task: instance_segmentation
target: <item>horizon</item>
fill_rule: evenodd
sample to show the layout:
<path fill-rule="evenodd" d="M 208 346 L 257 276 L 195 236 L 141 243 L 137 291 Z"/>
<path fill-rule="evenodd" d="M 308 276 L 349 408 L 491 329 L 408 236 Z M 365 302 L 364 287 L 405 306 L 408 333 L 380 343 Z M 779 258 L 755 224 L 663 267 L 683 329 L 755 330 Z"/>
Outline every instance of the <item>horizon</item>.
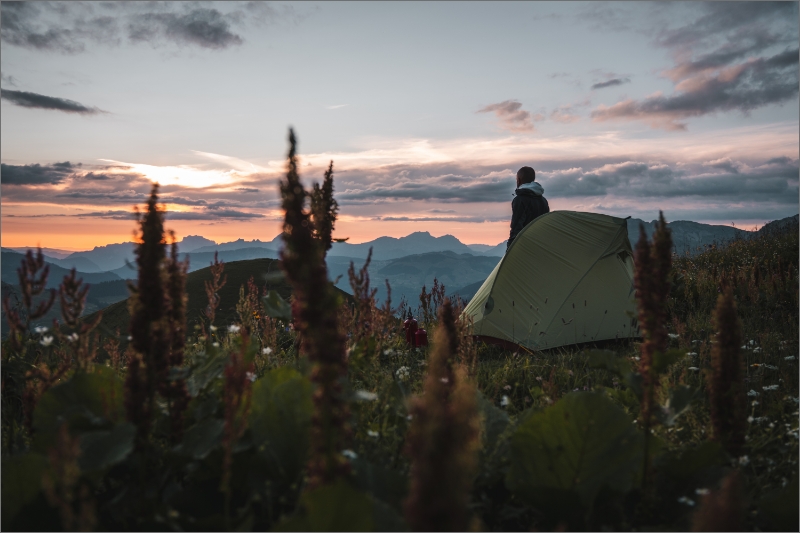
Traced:
<path fill-rule="evenodd" d="M 277 184 L 284 172 L 288 127 L 293 126 L 299 140 L 300 174 L 305 185 L 321 180 L 329 161 L 334 161 L 334 190 L 340 209 L 334 236 L 355 245 L 384 236 L 399 238 L 418 231 L 493 246 L 508 238 L 515 170 L 526 164 L 535 168 L 552 210 L 588 211 L 651 221 L 662 210 L 668 222 L 684 220 L 747 230 L 797 213 L 800 177 L 797 2 L 678 3 L 574 2 L 421 4 L 305 3 L 98 4 L 57 2 L 49 4 L 2 4 L 2 94 L 2 247 L 34 247 L 80 251 L 134 240 L 133 205 L 143 205 L 155 181 L 167 210 L 166 225 L 179 239 L 196 234 L 217 242 L 270 240 L 281 232 L 282 219 Z M 541 42 L 553 44 L 542 54 Z"/>

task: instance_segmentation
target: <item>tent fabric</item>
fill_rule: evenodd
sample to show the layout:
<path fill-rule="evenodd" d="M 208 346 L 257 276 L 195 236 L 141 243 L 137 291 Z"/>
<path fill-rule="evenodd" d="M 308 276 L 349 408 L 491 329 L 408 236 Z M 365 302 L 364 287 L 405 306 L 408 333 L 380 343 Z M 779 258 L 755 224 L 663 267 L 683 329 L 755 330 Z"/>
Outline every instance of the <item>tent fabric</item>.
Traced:
<path fill-rule="evenodd" d="M 534 350 L 549 349 L 578 343 L 640 336 L 637 323 L 633 276 L 634 263 L 625 219 L 600 214 L 565 211 L 555 211 L 536 218 L 521 231 L 508 250 L 466 307 L 462 316 L 473 319 L 473 334 L 509 342 Z"/>

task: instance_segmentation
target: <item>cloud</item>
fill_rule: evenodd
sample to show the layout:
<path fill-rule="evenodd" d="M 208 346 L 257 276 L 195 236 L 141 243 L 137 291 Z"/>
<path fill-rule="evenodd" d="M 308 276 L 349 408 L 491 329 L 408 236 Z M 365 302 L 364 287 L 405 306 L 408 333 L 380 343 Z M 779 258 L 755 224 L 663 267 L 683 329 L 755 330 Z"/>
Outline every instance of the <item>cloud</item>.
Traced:
<path fill-rule="evenodd" d="M 610 106 L 600 105 L 591 114 L 593 121 L 643 121 L 652 127 L 670 130 L 687 130 L 687 119 L 723 112 L 739 112 L 745 114 L 762 107 L 796 101 L 798 90 L 798 53 L 797 2 L 709 2 L 693 5 L 679 3 L 675 8 L 701 11 L 700 15 L 690 16 L 691 22 L 672 27 L 664 22 L 654 33 L 654 43 L 671 51 L 674 64 L 661 73 L 675 85 L 672 94 L 657 93 L 641 99 L 630 98 Z M 656 9 L 668 10 L 674 7 L 670 3 Z"/>
<path fill-rule="evenodd" d="M 391 216 L 386 216 L 382 217 L 375 217 L 374 220 L 390 222 L 440 222 L 463 223 L 476 223 L 495 222 L 508 220 L 507 216 L 464 216 L 442 217 L 425 217 Z"/>
<path fill-rule="evenodd" d="M 60 183 L 75 171 L 81 164 L 74 165 L 69 162 L 63 162 L 50 165 L 30 164 L 32 165 L 14 165 L 0 164 L 0 181 L 4 185 L 35 185 L 56 184 Z"/>
<path fill-rule="evenodd" d="M 13 86 L 17 86 L 16 79 L 12 76 L 1 73 L 0 74 L 0 78 L 2 81 L 2 83 L 8 85 Z"/>
<path fill-rule="evenodd" d="M 618 86 L 626 83 L 630 83 L 630 78 L 614 78 L 607 81 L 603 82 L 596 83 L 591 86 L 591 89 L 600 89 L 609 87 Z"/>
<path fill-rule="evenodd" d="M 160 46 L 167 44 L 221 50 L 242 44 L 244 40 L 237 28 L 260 26 L 286 18 L 296 21 L 300 19 L 292 6 L 274 7 L 266 2 L 222 3 L 207 2 L 200 6 L 194 2 L 78 2 L 62 3 L 4 2 L 2 8 L 2 24 L 0 28 L 0 37 L 4 43 L 34 50 L 75 54 L 85 52 L 88 45 L 118 46 L 124 42 Z"/>
<path fill-rule="evenodd" d="M 22 107 L 62 111 L 64 112 L 91 115 L 105 112 L 95 107 L 91 108 L 77 102 L 71 100 L 37 94 L 30 92 L 2 89 L 0 92 L 2 98 L 14 104 Z"/>
<path fill-rule="evenodd" d="M 234 189 L 237 191 L 248 193 L 258 193 L 260 189 L 254 188 L 241 187 Z"/>
<path fill-rule="evenodd" d="M 531 114 L 527 111 L 521 110 L 522 104 L 515 100 L 508 100 L 495 104 L 491 104 L 481 109 L 476 113 L 487 113 L 492 112 L 499 120 L 502 128 L 515 133 L 526 133 L 534 131 Z"/>
<path fill-rule="evenodd" d="M 182 45 L 195 45 L 203 48 L 222 49 L 242 44 L 242 38 L 231 31 L 230 23 L 222 13 L 215 9 L 198 8 L 183 14 L 169 13 L 147 13 L 133 16 L 128 25 L 128 36 L 133 43 L 146 42 L 152 45 L 156 44 L 160 41 L 170 41 Z"/>
<path fill-rule="evenodd" d="M 241 220 L 266 218 L 264 214 L 243 212 L 234 210 L 212 210 L 190 211 L 171 211 L 167 210 L 165 213 L 166 220 L 202 221 L 207 220 Z M 78 218 L 96 218 L 116 220 L 132 220 L 136 217 L 133 211 L 115 210 L 102 211 L 69 215 Z"/>
<path fill-rule="evenodd" d="M 345 107 L 349 105 L 350 104 L 340 104 L 338 105 L 334 105 L 326 106 L 326 109 L 333 110 L 339 109 Z"/>
<path fill-rule="evenodd" d="M 784 103 L 796 98 L 798 91 L 797 65 L 798 61 L 798 49 L 783 52 L 768 58 L 751 59 L 746 62 L 721 69 L 709 74 L 704 73 L 681 81 L 676 87 L 676 93 L 669 96 L 657 93 L 639 101 L 628 99 L 611 106 L 599 105 L 591 114 L 593 121 L 626 120 L 643 120 L 655 128 L 664 128 L 670 130 L 686 130 L 685 119 L 722 111 L 738 111 L 746 113 L 766 105 Z"/>

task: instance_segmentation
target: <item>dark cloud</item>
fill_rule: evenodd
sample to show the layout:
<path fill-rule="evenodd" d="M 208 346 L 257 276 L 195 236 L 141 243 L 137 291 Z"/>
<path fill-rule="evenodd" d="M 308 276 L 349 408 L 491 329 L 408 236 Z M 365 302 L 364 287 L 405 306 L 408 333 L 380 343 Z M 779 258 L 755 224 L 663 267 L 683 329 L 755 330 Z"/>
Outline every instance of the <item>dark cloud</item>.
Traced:
<path fill-rule="evenodd" d="M 527 111 L 521 109 L 522 104 L 515 100 L 507 100 L 496 104 L 491 104 L 481 109 L 476 113 L 487 113 L 492 112 L 499 119 L 501 127 L 509 131 L 517 133 L 524 133 L 534 131 L 531 114 Z"/>
<path fill-rule="evenodd" d="M 249 193 L 258 193 L 260 189 L 254 188 L 239 187 L 239 188 L 234 189 L 237 191 Z"/>
<path fill-rule="evenodd" d="M 508 220 L 508 217 L 504 216 L 500 217 L 496 216 L 488 216 L 444 217 L 421 217 L 391 216 L 387 216 L 383 217 L 377 217 L 374 219 L 380 221 L 423 222 L 444 222 L 467 223 L 477 223 L 494 222 Z"/>
<path fill-rule="evenodd" d="M 101 173 L 89 172 L 81 176 L 81 179 L 93 181 L 105 181 L 112 180 L 115 178 L 107 174 Z"/>
<path fill-rule="evenodd" d="M 601 105 L 591 112 L 592 119 L 596 121 L 621 120 L 642 120 L 656 127 L 674 130 L 686 130 L 685 119 L 722 111 L 738 111 L 746 113 L 769 104 L 780 104 L 796 99 L 798 92 L 798 49 L 792 49 L 770 57 L 754 59 L 707 74 L 685 79 L 676 85 L 676 93 L 669 96 L 658 94 L 639 100 L 628 99 L 608 107 Z"/>
<path fill-rule="evenodd" d="M 607 81 L 603 82 L 596 83 L 591 86 L 591 89 L 598 89 L 610 87 L 617 86 L 627 83 L 631 83 L 629 78 L 614 78 Z"/>
<path fill-rule="evenodd" d="M 275 7 L 266 2 L 228 3 L 216 3 L 174 2 L 73 2 L 66 3 L 3 2 L 0 36 L 5 44 L 37 50 L 74 54 L 84 52 L 89 44 L 101 44 L 105 46 L 118 46 L 127 38 L 127 42 L 138 44 L 145 43 L 155 46 L 173 44 L 212 49 L 224 49 L 241 44 L 243 39 L 235 27 L 260 26 L 283 18 L 298 19 L 292 6 Z"/>
<path fill-rule="evenodd" d="M 105 112 L 95 107 L 91 108 L 71 100 L 37 94 L 30 92 L 2 89 L 0 92 L 1 98 L 21 107 L 55 110 L 71 113 L 84 114 L 88 115 L 101 113 Z"/>
<path fill-rule="evenodd" d="M 146 42 L 150 44 L 155 44 L 161 40 L 170 41 L 183 45 L 196 45 L 204 48 L 221 49 L 236 45 L 240 45 L 243 41 L 241 37 L 231 31 L 230 23 L 222 13 L 215 9 L 198 8 L 184 14 L 168 13 L 147 13 L 139 15 L 135 15 L 128 25 L 128 32 L 131 42 Z"/>
<path fill-rule="evenodd" d="M 74 165 L 68 162 L 63 162 L 50 165 L 30 164 L 32 165 L 14 165 L 0 164 L 0 181 L 4 185 L 37 185 L 56 184 L 60 183 L 81 166 L 80 164 Z"/>
<path fill-rule="evenodd" d="M 663 22 L 654 34 L 654 44 L 669 49 L 675 63 L 662 74 L 676 84 L 673 93 L 667 95 L 659 93 L 642 99 L 627 99 L 611 106 L 599 106 L 592 113 L 593 121 L 634 120 L 649 123 L 652 127 L 673 130 L 686 130 L 686 119 L 722 112 L 737 111 L 745 114 L 762 107 L 796 101 L 798 91 L 797 2 L 705 2 L 696 4 L 677 3 L 660 5 L 654 8 L 658 10 L 681 9 L 684 21 L 687 10 L 700 10 L 700 14 L 689 17 L 691 21 L 673 27 Z"/>
<path fill-rule="evenodd" d="M 2 83 L 8 85 L 13 86 L 17 86 L 16 80 L 13 76 L 7 75 L 3 73 L 0 73 L 0 78 L 2 81 Z"/>
<path fill-rule="evenodd" d="M 165 218 L 169 220 L 236 220 L 265 218 L 265 215 L 257 213 L 251 213 L 233 210 L 202 210 L 198 211 L 165 211 Z M 79 218 L 96 218 L 118 220 L 131 220 L 135 218 L 135 214 L 131 211 L 115 210 L 102 211 L 70 215 Z"/>

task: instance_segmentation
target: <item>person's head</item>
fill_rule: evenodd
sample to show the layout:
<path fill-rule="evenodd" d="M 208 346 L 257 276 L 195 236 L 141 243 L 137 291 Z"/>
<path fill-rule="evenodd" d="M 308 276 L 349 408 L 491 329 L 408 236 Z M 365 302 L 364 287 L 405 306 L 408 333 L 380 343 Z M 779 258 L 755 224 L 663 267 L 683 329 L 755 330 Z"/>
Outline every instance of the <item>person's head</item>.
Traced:
<path fill-rule="evenodd" d="M 524 184 L 530 183 L 535 181 L 535 172 L 533 168 L 525 166 L 518 170 L 516 177 L 517 187 L 519 187 Z"/>

